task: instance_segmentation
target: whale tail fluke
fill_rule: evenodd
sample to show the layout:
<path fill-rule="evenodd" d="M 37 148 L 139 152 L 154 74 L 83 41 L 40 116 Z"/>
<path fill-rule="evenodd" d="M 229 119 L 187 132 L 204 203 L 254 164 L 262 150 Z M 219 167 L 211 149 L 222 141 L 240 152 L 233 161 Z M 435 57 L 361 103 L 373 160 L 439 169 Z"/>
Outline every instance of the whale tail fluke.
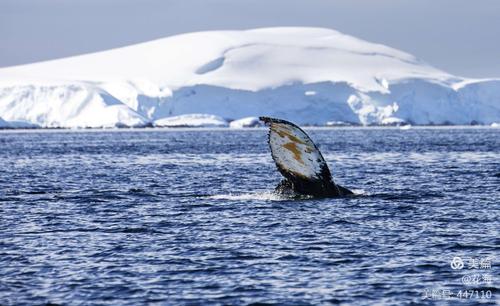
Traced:
<path fill-rule="evenodd" d="M 268 142 L 271 150 L 271 154 L 280 173 L 284 176 L 286 180 L 281 182 L 276 189 L 277 192 L 284 192 L 290 189 L 300 194 L 322 197 L 332 197 L 343 196 L 353 194 L 350 190 L 341 186 L 335 184 L 333 180 L 327 164 L 318 148 L 306 133 L 298 126 L 290 122 L 285 120 L 267 117 L 260 117 L 259 119 L 269 126 Z"/>

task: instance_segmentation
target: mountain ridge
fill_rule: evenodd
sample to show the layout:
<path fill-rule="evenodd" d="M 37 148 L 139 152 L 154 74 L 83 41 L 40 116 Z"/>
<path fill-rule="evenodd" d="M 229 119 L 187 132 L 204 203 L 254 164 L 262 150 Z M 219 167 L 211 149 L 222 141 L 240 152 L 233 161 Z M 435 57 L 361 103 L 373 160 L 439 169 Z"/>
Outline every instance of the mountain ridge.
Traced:
<path fill-rule="evenodd" d="M 470 79 L 454 76 L 429 65 L 410 54 L 383 45 L 367 42 L 331 29 L 317 28 L 281 27 L 236 31 L 212 31 L 183 34 L 125 47 L 62 59 L 0 69 L 0 118 L 42 127 L 87 127 L 148 126 L 163 118 L 192 114 L 206 114 L 234 120 L 262 115 L 276 116 L 295 121 L 299 124 L 322 125 L 333 122 L 365 125 L 397 123 L 426 124 L 491 124 L 500 121 L 500 79 Z"/>

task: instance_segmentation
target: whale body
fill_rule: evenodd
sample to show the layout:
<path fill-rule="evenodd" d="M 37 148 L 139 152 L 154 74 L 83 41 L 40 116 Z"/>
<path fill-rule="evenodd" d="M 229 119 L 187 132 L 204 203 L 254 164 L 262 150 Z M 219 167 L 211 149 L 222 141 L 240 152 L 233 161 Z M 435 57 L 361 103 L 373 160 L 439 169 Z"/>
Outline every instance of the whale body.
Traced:
<path fill-rule="evenodd" d="M 318 148 L 307 134 L 298 126 L 288 121 L 280 119 L 267 117 L 259 117 L 269 128 L 268 141 L 271 151 L 272 157 L 276 164 L 277 168 L 284 178 L 276 187 L 275 192 L 281 194 L 288 194 L 292 193 L 317 197 L 338 197 L 352 195 L 352 191 L 335 183 L 327 164 Z"/>

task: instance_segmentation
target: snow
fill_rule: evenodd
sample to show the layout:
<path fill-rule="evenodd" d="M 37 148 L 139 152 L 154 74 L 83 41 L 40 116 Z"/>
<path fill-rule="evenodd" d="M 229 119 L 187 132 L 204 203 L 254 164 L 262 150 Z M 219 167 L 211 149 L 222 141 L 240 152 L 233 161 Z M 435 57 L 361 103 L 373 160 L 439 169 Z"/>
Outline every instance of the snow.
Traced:
<path fill-rule="evenodd" d="M 330 127 L 337 126 L 352 126 L 352 123 L 350 123 L 342 121 L 327 121 L 325 124 L 325 126 L 332 126 Z"/>
<path fill-rule="evenodd" d="M 222 117 L 206 114 L 188 114 L 184 115 L 163 118 L 158 120 L 154 121 L 154 125 L 160 127 L 227 127 L 228 123 Z"/>
<path fill-rule="evenodd" d="M 8 123 L 4 120 L 1 118 L 0 119 L 0 128 L 5 128 L 10 127 L 9 123 Z"/>
<path fill-rule="evenodd" d="M 104 127 L 185 124 L 197 126 L 228 126 L 224 118 L 239 119 L 263 115 L 283 118 L 304 125 L 324 125 L 337 122 L 362 125 L 410 123 L 415 124 L 490 124 L 500 121 L 500 79 L 468 79 L 454 76 L 433 67 L 409 54 L 383 45 L 367 42 L 330 29 L 289 27 L 259 29 L 243 31 L 215 31 L 184 34 L 112 50 L 62 59 L 0 69 L 0 117 L 9 122 L 18 121 L 45 127 Z M 234 121 L 231 127 L 249 125 L 244 122 Z"/>
<path fill-rule="evenodd" d="M 0 129 L 9 128 L 7 129 L 20 128 L 36 128 L 39 127 L 35 124 L 23 121 L 6 121 L 1 118 L 0 119 Z"/>
<path fill-rule="evenodd" d="M 382 119 L 381 123 L 384 125 L 389 125 L 398 126 L 405 125 L 406 123 L 405 121 L 399 118 L 393 117 L 387 117 L 383 119 Z"/>
<path fill-rule="evenodd" d="M 103 127 L 126 126 L 143 126 L 149 121 L 100 87 L 81 83 L 83 84 L 73 84 L 38 86 L 33 85 L 5 87 L 0 92 L 0 112 L 7 121 L 23 121 L 43 127 Z"/>
<path fill-rule="evenodd" d="M 403 125 L 399 127 L 401 131 L 402 130 L 409 130 L 413 127 L 409 124 L 405 125 Z"/>
<path fill-rule="evenodd" d="M 229 125 L 230 128 L 240 128 L 257 127 L 264 126 L 258 117 L 245 117 L 247 118 L 242 118 L 237 120 L 231 121 Z"/>

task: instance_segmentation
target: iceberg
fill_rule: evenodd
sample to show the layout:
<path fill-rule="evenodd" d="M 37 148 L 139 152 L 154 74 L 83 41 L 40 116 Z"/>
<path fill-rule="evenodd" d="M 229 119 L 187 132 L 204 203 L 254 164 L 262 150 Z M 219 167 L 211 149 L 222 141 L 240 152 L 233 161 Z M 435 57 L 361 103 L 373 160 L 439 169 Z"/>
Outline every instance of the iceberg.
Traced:
<path fill-rule="evenodd" d="M 256 127 L 260 127 L 264 126 L 263 124 L 258 117 L 247 117 L 231 121 L 229 125 L 230 128 L 243 128 Z"/>
<path fill-rule="evenodd" d="M 227 127 L 229 123 L 222 118 L 217 116 L 206 114 L 185 114 L 187 115 L 182 115 L 163 118 L 158 120 L 154 121 L 154 126 L 161 127 Z"/>

